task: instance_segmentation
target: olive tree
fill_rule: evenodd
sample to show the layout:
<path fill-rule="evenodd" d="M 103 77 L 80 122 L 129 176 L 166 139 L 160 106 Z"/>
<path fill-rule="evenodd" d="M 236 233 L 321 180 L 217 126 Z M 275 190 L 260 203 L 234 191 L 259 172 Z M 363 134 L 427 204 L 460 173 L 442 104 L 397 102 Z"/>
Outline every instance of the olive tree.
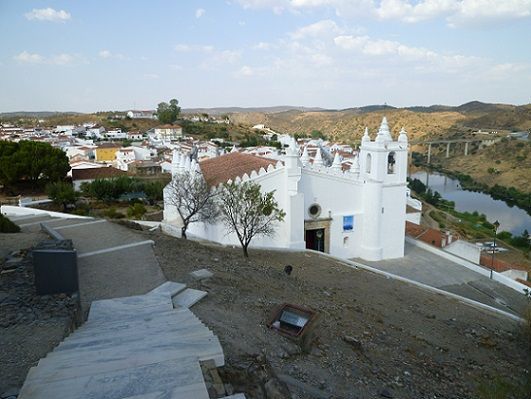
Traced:
<path fill-rule="evenodd" d="M 239 183 L 228 183 L 224 185 L 219 195 L 219 201 L 221 213 L 221 217 L 229 233 L 235 232 L 241 244 L 244 256 L 248 258 L 248 247 L 254 237 L 259 235 L 272 237 L 275 233 L 275 222 L 283 221 L 285 213 L 278 205 L 274 198 L 274 191 L 261 194 L 260 185 L 250 182 Z"/>
<path fill-rule="evenodd" d="M 218 208 L 215 201 L 216 193 L 207 183 L 201 174 L 193 171 L 184 171 L 175 175 L 167 187 L 167 191 L 166 202 L 175 207 L 181 218 L 182 222 L 181 233 L 183 238 L 187 239 L 186 232 L 191 223 L 206 221 L 214 221 L 218 214 Z"/>

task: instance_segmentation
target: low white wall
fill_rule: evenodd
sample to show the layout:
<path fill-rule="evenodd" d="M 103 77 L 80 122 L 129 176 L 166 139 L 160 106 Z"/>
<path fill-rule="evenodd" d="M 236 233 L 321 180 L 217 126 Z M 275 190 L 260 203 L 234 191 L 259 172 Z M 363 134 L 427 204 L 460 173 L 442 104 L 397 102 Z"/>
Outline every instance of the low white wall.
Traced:
<path fill-rule="evenodd" d="M 478 264 L 480 263 L 481 249 L 476 245 L 467 242 L 462 240 L 458 240 L 444 247 L 444 251 L 449 252 L 460 257 L 465 259 L 473 263 Z"/>
<path fill-rule="evenodd" d="M 412 213 L 406 213 L 406 221 L 408 221 L 417 225 L 420 225 L 421 221 L 421 217 L 422 213 L 420 212 L 416 212 Z"/>
<path fill-rule="evenodd" d="M 66 218 L 75 219 L 94 219 L 90 217 L 77 215 L 73 214 L 69 214 L 58 212 L 49 211 L 32 208 L 4 205 L 0 206 L 0 212 L 5 215 L 19 216 L 32 215 L 46 215 L 52 217 Z"/>
<path fill-rule="evenodd" d="M 476 272 L 489 278 L 491 271 L 452 254 L 439 249 L 420 241 L 413 239 L 410 237 L 406 237 L 407 242 L 433 253 L 454 263 Z M 492 279 L 517 291 L 522 294 L 524 294 L 524 289 L 527 289 L 528 287 L 509 278 L 500 273 L 493 271 L 492 274 Z"/>
<path fill-rule="evenodd" d="M 528 272 L 521 270 L 511 269 L 500 273 L 503 275 L 514 280 L 519 279 L 526 281 L 528 277 Z"/>
<path fill-rule="evenodd" d="M 34 205 L 53 202 L 52 201 L 51 199 L 46 199 L 34 200 L 31 198 L 21 198 L 19 201 L 19 206 L 24 207 Z"/>

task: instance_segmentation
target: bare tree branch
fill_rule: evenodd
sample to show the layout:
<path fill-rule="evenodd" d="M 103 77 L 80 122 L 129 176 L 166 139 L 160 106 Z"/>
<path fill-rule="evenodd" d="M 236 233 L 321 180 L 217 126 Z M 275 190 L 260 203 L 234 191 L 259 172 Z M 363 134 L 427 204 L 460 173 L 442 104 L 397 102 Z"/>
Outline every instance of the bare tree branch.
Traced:
<path fill-rule="evenodd" d="M 186 234 L 189 224 L 197 222 L 207 221 L 211 222 L 215 220 L 219 212 L 215 200 L 216 192 L 209 187 L 200 173 L 184 171 L 174 176 L 169 186 L 169 194 L 166 201 L 171 205 L 175 206 L 181 218 L 183 225 L 181 229 L 182 235 L 186 240 Z"/>

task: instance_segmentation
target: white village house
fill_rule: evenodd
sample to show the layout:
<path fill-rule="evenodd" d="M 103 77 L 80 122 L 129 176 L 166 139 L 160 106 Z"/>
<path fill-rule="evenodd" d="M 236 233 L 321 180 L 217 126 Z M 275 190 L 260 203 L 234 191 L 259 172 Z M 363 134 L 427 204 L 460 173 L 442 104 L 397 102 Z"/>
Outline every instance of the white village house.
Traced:
<path fill-rule="evenodd" d="M 282 162 L 237 152 L 233 152 L 197 163 L 186 154 L 175 151 L 172 163 L 174 175 L 184 170 L 191 170 L 201 174 L 212 187 L 231 181 L 237 182 L 250 181 L 260 185 L 263 192 L 274 191 L 274 197 L 286 214 L 283 222 L 278 223 L 274 237 L 254 237 L 250 247 L 268 247 L 302 249 L 307 248 L 322 251 L 343 258 L 359 257 L 368 260 L 377 260 L 403 257 L 404 253 L 407 189 L 407 167 L 408 141 L 406 132 L 402 129 L 397 140 L 393 140 L 385 117 L 375 138 L 372 142 L 366 129 L 362 140 L 359 153 L 349 170 L 343 170 L 339 153 L 336 153 L 332 166 L 325 166 L 319 148 L 311 164 L 306 147 L 301 154 L 295 140 L 292 140 Z M 240 245 L 235 234 L 227 235 L 225 227 L 220 221 L 212 223 L 194 223 L 189 226 L 188 235 L 221 243 Z M 175 207 L 170 203 L 171 188 L 169 184 L 164 191 L 165 203 L 163 229 L 171 234 L 180 235 L 180 219 Z"/>

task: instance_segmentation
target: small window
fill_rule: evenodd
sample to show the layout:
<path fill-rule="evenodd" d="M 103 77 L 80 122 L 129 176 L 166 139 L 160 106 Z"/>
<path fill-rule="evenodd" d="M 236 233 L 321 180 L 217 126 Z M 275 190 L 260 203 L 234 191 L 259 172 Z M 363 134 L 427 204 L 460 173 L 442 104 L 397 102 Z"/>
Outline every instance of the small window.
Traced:
<path fill-rule="evenodd" d="M 387 173 L 390 174 L 394 174 L 395 172 L 396 157 L 396 153 L 394 152 L 390 152 L 388 155 L 387 169 Z"/>
<path fill-rule="evenodd" d="M 366 161 L 366 173 L 370 174 L 371 172 L 371 154 L 367 154 Z"/>
<path fill-rule="evenodd" d="M 313 204 L 308 208 L 308 212 L 311 217 L 315 218 L 319 216 L 321 212 L 321 207 L 317 204 Z"/>

